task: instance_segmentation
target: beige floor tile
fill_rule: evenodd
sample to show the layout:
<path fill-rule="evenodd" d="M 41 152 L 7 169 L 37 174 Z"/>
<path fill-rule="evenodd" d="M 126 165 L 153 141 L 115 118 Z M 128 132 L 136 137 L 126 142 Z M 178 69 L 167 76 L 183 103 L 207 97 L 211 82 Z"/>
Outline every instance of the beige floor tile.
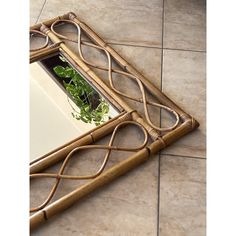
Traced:
<path fill-rule="evenodd" d="M 42 8 L 44 4 L 45 0 L 31 0 L 30 3 L 30 25 L 31 25 L 35 24 L 38 18 Z"/>
<path fill-rule="evenodd" d="M 170 0 L 165 1 L 164 9 L 164 48 L 184 49 L 206 51 L 206 13 L 205 0 L 196 1 L 190 0 L 182 0 L 180 1 Z"/>
<path fill-rule="evenodd" d="M 149 80 L 159 88 L 160 88 L 161 79 L 161 50 L 159 49 L 151 48 L 137 47 L 127 46 L 115 45 L 111 45 L 115 50 L 131 64 Z"/>
<path fill-rule="evenodd" d="M 200 127 L 192 133 L 187 135 L 163 151 L 162 153 L 188 156 L 205 157 L 206 153 L 206 98 L 205 65 L 205 53 L 181 51 L 175 50 L 165 50 L 164 52 L 163 85 L 163 91 L 187 112 L 196 118 L 200 123 Z M 164 113 L 162 119 L 162 124 L 164 127 L 167 123 Z"/>
<path fill-rule="evenodd" d="M 206 202 L 205 198 L 206 192 L 205 182 L 206 174 L 206 160 L 202 159 L 187 158 L 183 157 L 162 156 L 160 160 L 160 219 L 160 236 L 205 236 L 206 212 Z"/>
<path fill-rule="evenodd" d="M 100 35 L 109 42 L 117 42 L 125 44 L 135 44 L 161 47 L 162 17 L 162 0 L 158 0 L 144 1 L 140 0 L 136 1 L 132 0 L 125 1 L 105 0 L 91 1 L 93 0 L 79 0 L 81 1 L 73 0 L 64 1 L 56 0 L 47 0 L 46 4 L 40 17 L 40 20 L 44 20 L 50 18 L 63 14 L 69 11 L 73 11 L 75 13 L 83 20 L 87 23 Z"/>
<path fill-rule="evenodd" d="M 135 47 L 116 45 L 111 45 L 116 51 L 139 71 L 149 80 L 158 87 L 160 88 L 161 80 L 161 50 L 152 48 Z M 122 91 L 126 92 L 126 94 L 132 95 L 135 97 L 141 98 L 141 97 L 138 91 L 141 91 L 132 83 L 128 83 L 126 77 L 120 77 L 122 78 L 117 77 L 117 83 L 118 87 L 120 87 Z M 153 107 L 149 107 L 149 110 L 151 119 L 155 125 L 160 126 L 160 110 Z M 132 102 L 126 99 L 127 103 L 131 105 L 135 109 L 145 118 L 144 112 L 143 105 L 139 103 Z M 158 102 L 156 99 L 150 96 L 147 96 L 149 100 L 154 100 L 152 101 Z M 123 82 L 119 82 L 121 78 Z"/>
<path fill-rule="evenodd" d="M 154 158 L 153 160 L 145 164 L 141 167 L 126 175 L 97 192 L 96 192 L 66 211 L 60 215 L 55 217 L 39 228 L 32 232 L 31 236 L 42 235 L 46 236 L 53 235 L 67 236 L 74 235 L 85 235 L 83 236 L 92 235 L 100 236 L 109 235 L 119 236 L 126 235 L 132 235 L 139 236 L 148 235 L 153 236 L 157 234 L 157 207 L 157 163 Z"/>
<path fill-rule="evenodd" d="M 139 236 L 148 235 L 153 236 L 157 234 L 157 211 L 158 165 L 159 159 L 156 155 L 146 163 L 116 180 L 110 184 L 105 186 L 98 191 L 85 198 L 66 211 L 52 219 L 31 233 L 32 236 L 41 235 L 61 235 L 59 236 L 82 235 L 86 236 L 89 235 L 112 235 L 116 236 L 131 235 Z M 85 152 L 78 155 L 78 158 L 74 158 L 67 169 L 71 174 L 77 175 L 86 169 L 90 171 L 102 160 L 102 153 L 96 150 L 92 153 Z M 31 204 L 35 205 L 44 199 L 49 190 L 49 186 L 53 183 L 44 178 L 44 183 L 41 181 L 33 180 L 31 184 Z M 139 144 L 142 137 L 132 132 L 138 132 L 132 128 L 126 128 L 123 134 L 117 137 L 116 142 L 123 146 Z M 55 199 L 56 199 L 71 191 L 81 184 L 81 182 L 75 181 L 64 180 L 57 192 Z M 124 159 L 128 154 L 116 153 L 112 154 L 107 168 Z M 107 143 L 107 137 L 99 142 L 102 143 Z M 56 167 L 51 168 L 50 172 L 56 172 Z"/>

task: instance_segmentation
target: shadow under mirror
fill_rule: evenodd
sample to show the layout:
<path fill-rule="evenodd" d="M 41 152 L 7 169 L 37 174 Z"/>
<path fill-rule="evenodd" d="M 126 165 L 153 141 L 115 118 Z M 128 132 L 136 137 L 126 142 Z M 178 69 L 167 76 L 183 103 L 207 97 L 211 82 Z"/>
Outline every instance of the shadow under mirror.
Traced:
<path fill-rule="evenodd" d="M 40 157 L 46 154 L 60 146 L 82 135 L 92 129 L 104 123 L 118 115 L 119 111 L 110 104 L 105 97 L 92 86 L 61 54 L 56 54 L 40 61 L 34 62 L 30 64 L 30 161 Z"/>

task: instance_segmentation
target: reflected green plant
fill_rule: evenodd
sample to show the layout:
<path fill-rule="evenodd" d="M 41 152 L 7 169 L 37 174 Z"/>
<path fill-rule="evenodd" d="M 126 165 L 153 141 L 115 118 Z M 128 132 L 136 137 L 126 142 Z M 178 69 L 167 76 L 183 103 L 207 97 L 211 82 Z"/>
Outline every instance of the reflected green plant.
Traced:
<path fill-rule="evenodd" d="M 67 63 L 69 65 L 65 66 L 58 65 L 53 68 L 53 70 L 58 77 L 62 79 L 69 79 L 71 80 L 67 83 L 63 80 L 63 84 L 66 90 L 70 95 L 75 104 L 79 107 L 80 111 L 74 110 L 71 115 L 78 120 L 81 120 L 86 123 L 93 123 L 97 126 L 109 119 L 108 115 L 109 109 L 109 105 L 87 81 L 74 69 Z M 60 56 L 60 59 L 64 62 L 66 62 L 65 58 Z"/>

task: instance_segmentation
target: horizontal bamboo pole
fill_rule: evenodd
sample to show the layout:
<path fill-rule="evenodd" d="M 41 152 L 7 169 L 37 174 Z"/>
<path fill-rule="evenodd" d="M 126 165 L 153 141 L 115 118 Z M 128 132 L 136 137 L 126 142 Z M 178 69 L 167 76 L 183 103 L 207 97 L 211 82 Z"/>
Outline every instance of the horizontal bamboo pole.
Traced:
<path fill-rule="evenodd" d="M 93 191 L 98 188 L 112 181 L 112 180 L 125 173 L 147 160 L 149 156 L 149 152 L 147 149 L 143 149 L 136 153 L 127 159 L 112 167 L 88 183 L 80 187 L 74 191 L 54 202 L 50 205 L 39 211 L 35 214 L 30 217 L 30 228 L 31 230 L 35 228 L 48 219 L 62 211 L 66 209 L 72 205 L 80 199 Z"/>
<path fill-rule="evenodd" d="M 58 45 L 54 47 L 51 47 L 47 48 L 49 47 L 39 50 L 41 51 L 31 52 L 30 55 L 30 63 L 32 63 L 36 61 L 44 59 L 46 56 L 51 55 L 57 52 L 59 52 L 59 47 Z"/>
<path fill-rule="evenodd" d="M 39 211 L 30 217 L 30 229 L 32 230 L 52 217 L 57 214 L 66 209 L 74 204 L 82 198 L 86 196 L 90 193 L 106 184 L 110 183 L 113 180 L 131 170 L 149 159 L 149 156 L 156 153 L 167 146 L 174 142 L 184 135 L 197 127 L 197 122 L 195 126 L 190 125 L 189 122 L 185 122 L 180 126 L 173 131 L 163 136 L 162 138 L 155 141 L 147 147 L 137 152 L 131 156 L 105 171 L 100 175 L 94 179 L 61 198 L 57 200 L 43 209 Z"/>
<path fill-rule="evenodd" d="M 119 115 L 119 116 L 112 119 L 98 127 L 97 127 L 92 130 L 66 144 L 47 154 L 30 163 L 30 174 L 33 174 L 41 171 L 55 164 L 65 158 L 65 156 L 69 154 L 73 149 L 79 146 L 86 145 L 90 144 L 96 141 L 112 132 L 117 125 L 123 121 L 131 120 L 131 115 L 124 112 Z"/>

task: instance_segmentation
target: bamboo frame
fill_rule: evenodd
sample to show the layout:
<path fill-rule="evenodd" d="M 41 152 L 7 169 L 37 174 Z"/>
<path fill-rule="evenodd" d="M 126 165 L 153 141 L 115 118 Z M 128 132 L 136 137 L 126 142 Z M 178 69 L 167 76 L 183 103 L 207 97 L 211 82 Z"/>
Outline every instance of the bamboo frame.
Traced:
<path fill-rule="evenodd" d="M 68 194 L 49 205 L 43 204 L 34 215 L 30 216 L 30 228 L 33 229 L 56 214 L 67 208 L 86 195 L 146 161 L 154 154 L 177 140 L 183 136 L 197 128 L 199 124 L 195 119 L 184 111 L 148 80 L 123 58 L 88 26 L 77 17 L 74 13 L 71 12 L 66 14 L 33 26 L 29 29 L 31 33 L 37 33 L 45 36 L 47 42 L 51 39 L 52 44 L 47 43 L 38 50 L 33 50 L 30 54 L 30 62 L 36 61 L 56 52 L 62 53 L 111 103 L 121 112 L 120 115 L 100 126 L 45 155 L 30 163 L 30 173 L 31 177 L 52 177 L 56 179 L 55 187 L 52 191 L 52 196 L 60 180 L 64 178 L 73 179 L 91 179 L 91 181 Z M 107 150 L 106 156 L 104 160 L 104 168 L 112 150 L 136 152 L 130 157 L 107 170 L 101 169 L 101 172 L 93 176 L 71 176 L 63 175 L 63 165 L 65 165 L 73 153 L 79 149 L 93 149 L 91 148 Z M 90 39 L 94 43 L 85 43 L 89 46 L 101 49 L 107 55 L 108 61 L 108 67 L 101 68 L 85 60 L 81 52 L 79 57 L 67 47 L 65 41 L 69 39 L 57 33 L 53 27 L 59 22 L 65 22 L 76 25 L 79 33 L 81 29 Z M 136 100 L 143 105 L 146 113 L 144 118 L 124 101 L 121 96 L 135 100 L 134 98 L 120 92 L 112 85 L 112 72 L 122 73 L 131 79 L 135 80 L 139 86 L 142 99 Z M 143 132 L 145 137 L 144 142 L 140 147 L 125 149 L 121 147 L 113 146 L 113 140 L 118 129 L 123 125 L 137 125 Z M 153 125 L 148 113 L 147 104 L 161 107 L 174 114 L 176 118 L 176 125 L 168 129 L 160 128 Z M 56 175 L 39 173 L 59 161 L 63 161 L 61 170 Z M 108 72 L 110 82 L 110 86 L 106 85 L 103 81 L 90 67 L 102 69 Z M 99 146 L 92 143 L 110 133 L 112 134 L 111 139 L 108 145 Z M 152 94 L 160 103 L 156 104 L 152 104 L 146 100 L 146 91 Z M 122 70 L 114 70 L 110 62 L 111 58 L 121 66 Z M 151 144 L 147 145 L 147 134 L 153 140 Z M 82 42 L 78 38 L 78 42 L 79 48 Z"/>

